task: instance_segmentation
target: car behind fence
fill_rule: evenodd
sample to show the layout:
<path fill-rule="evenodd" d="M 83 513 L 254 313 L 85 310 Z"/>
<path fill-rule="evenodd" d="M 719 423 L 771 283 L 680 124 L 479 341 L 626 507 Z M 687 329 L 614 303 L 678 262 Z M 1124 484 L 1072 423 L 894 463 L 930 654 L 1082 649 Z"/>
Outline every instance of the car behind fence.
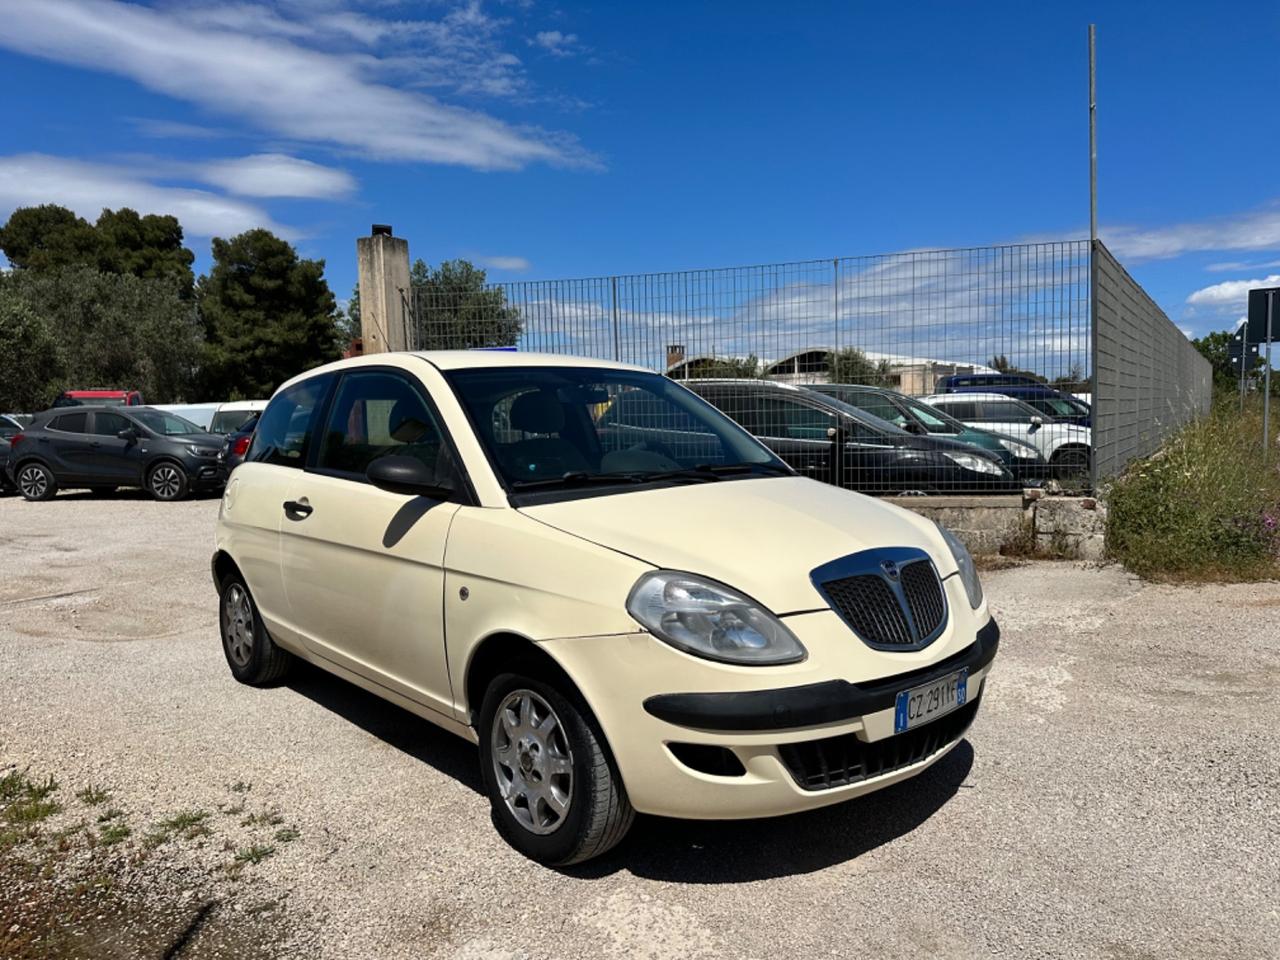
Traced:
<path fill-rule="evenodd" d="M 875 493 L 1004 493 L 1052 477 L 1071 489 L 1097 488 L 1133 458 L 1151 453 L 1172 430 L 1208 409 L 1212 384 L 1209 364 L 1099 241 L 1061 241 L 572 280 L 521 281 L 463 290 L 420 284 L 411 290 L 408 341 L 412 349 L 501 348 L 581 355 L 640 364 L 683 381 L 758 436 L 793 465 L 823 479 Z M 834 384 L 861 386 L 862 390 L 835 390 Z"/>

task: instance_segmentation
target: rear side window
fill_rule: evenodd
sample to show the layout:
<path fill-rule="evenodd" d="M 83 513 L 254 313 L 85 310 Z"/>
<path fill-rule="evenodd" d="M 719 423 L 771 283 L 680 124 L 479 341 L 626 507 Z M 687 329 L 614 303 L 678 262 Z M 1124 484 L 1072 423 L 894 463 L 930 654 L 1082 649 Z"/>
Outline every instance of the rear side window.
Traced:
<path fill-rule="evenodd" d="M 965 402 L 948 403 L 942 406 L 942 409 L 956 419 L 963 421 L 978 420 L 977 404 L 974 402 L 967 401 Z"/>
<path fill-rule="evenodd" d="M 318 465 L 322 469 L 362 477 L 370 463 L 384 455 L 412 456 L 434 470 L 437 479 L 446 485 L 453 481 L 453 461 L 438 423 L 420 392 L 404 376 L 380 371 L 345 374 L 342 379 L 324 430 L 322 450 Z"/>
<path fill-rule="evenodd" d="M 48 424 L 48 429 L 62 432 L 86 434 L 88 414 L 81 411 L 81 413 L 67 414 L 56 417 Z"/>
<path fill-rule="evenodd" d="M 134 425 L 126 418 L 118 414 L 107 412 L 97 412 L 94 417 L 93 435 L 114 437 L 122 431 L 130 428 Z"/>
<path fill-rule="evenodd" d="M 981 419 L 991 421 L 1012 422 L 1025 420 L 1027 415 L 1022 407 L 1011 402 L 987 401 L 981 404 Z"/>
<path fill-rule="evenodd" d="M 312 422 L 318 414 L 332 381 L 332 375 L 322 375 L 305 380 L 283 391 L 271 400 L 258 423 L 246 460 L 302 469 L 305 464 L 309 448 Z"/>

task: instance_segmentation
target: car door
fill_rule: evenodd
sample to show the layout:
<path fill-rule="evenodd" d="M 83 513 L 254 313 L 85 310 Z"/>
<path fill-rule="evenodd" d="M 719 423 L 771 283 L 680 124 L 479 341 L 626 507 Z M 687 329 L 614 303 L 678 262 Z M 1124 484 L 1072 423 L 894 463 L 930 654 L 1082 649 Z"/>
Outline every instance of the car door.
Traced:
<path fill-rule="evenodd" d="M 290 620 L 281 569 L 280 529 L 284 521 L 282 504 L 289 499 L 292 486 L 308 458 L 327 395 L 336 378 L 330 373 L 304 379 L 277 393 L 264 411 L 242 464 L 236 470 L 225 488 L 221 508 L 222 525 L 228 533 L 228 548 L 242 572 L 269 631 L 300 643 L 297 631 Z"/>
<path fill-rule="evenodd" d="M 142 436 L 143 430 L 123 415 L 109 411 L 95 411 L 90 415 L 89 431 L 92 437 L 89 457 L 93 472 L 97 479 L 121 484 L 141 482 L 143 459 L 140 435 L 125 440 L 118 437 L 122 431 L 131 430 Z"/>
<path fill-rule="evenodd" d="M 829 433 L 837 425 L 834 415 L 791 398 L 754 391 L 732 393 L 725 401 L 717 399 L 716 404 L 767 446 L 801 475 L 826 482 L 838 482 L 838 466 L 834 456 L 835 440 Z"/>
<path fill-rule="evenodd" d="M 93 478 L 92 455 L 92 443 L 94 439 L 89 433 L 89 411 L 78 411 L 57 416 L 50 421 L 42 435 L 37 435 L 38 449 L 46 458 L 59 481 L 87 481 Z"/>
<path fill-rule="evenodd" d="M 1037 417 L 1034 410 L 1014 400 L 984 399 L 977 404 L 977 419 L 974 425 L 1030 444 L 1040 449 L 1045 439 L 1045 435 L 1040 425 L 1034 422 L 1033 417 Z M 1047 457 L 1048 453 L 1041 449 L 1041 453 Z"/>
<path fill-rule="evenodd" d="M 443 617 L 444 561 L 447 533 L 460 503 L 384 491 L 370 484 L 364 475 L 369 464 L 381 456 L 410 456 L 424 461 L 436 471 L 437 478 L 461 490 L 452 449 L 423 386 L 407 372 L 388 368 L 362 368 L 341 375 L 308 467 L 294 478 L 287 501 L 282 503 L 281 560 L 290 620 L 304 644 L 316 655 L 451 717 L 453 700 L 445 651 Z"/>

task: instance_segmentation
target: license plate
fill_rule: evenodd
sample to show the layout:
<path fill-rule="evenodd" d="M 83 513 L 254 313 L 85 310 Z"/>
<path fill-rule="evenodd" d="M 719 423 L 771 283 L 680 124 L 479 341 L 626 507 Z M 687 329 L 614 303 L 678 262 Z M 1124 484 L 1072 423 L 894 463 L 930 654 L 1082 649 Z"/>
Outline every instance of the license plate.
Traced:
<path fill-rule="evenodd" d="M 921 686 L 901 692 L 897 695 L 895 715 L 895 734 L 920 726 L 961 706 L 966 702 L 968 669 L 967 668 Z"/>

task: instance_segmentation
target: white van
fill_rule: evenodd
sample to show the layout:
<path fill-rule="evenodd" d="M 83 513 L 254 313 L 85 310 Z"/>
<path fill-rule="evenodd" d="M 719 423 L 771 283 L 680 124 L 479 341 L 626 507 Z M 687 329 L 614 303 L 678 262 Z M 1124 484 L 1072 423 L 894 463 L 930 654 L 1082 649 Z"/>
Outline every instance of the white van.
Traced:
<path fill-rule="evenodd" d="M 240 429 L 253 413 L 258 413 L 265 409 L 268 400 L 248 400 L 246 401 L 232 401 L 216 405 L 216 411 L 213 415 L 211 424 L 208 428 L 210 432 L 224 435 L 233 433 Z"/>

